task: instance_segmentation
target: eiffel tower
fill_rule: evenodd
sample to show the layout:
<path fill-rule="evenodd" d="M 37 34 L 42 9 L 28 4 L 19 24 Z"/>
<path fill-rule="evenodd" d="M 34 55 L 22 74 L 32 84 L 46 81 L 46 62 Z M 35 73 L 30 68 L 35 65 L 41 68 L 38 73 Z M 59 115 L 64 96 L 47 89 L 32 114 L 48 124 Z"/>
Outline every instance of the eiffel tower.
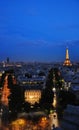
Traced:
<path fill-rule="evenodd" d="M 69 55 L 68 48 L 66 48 L 66 58 L 64 62 L 63 66 L 72 66 L 72 64 L 69 58 Z"/>

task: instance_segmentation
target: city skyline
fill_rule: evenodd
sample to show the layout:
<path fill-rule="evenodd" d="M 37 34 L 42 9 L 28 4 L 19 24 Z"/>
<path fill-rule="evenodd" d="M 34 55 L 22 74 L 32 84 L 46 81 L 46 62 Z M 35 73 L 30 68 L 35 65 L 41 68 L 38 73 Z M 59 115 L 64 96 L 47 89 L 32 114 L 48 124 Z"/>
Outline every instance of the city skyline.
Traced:
<path fill-rule="evenodd" d="M 8 0 L 4 0 L 0 2 L 0 52 L 0 61 L 2 61 L 6 59 L 6 57 L 8 57 L 13 61 L 34 61 L 47 62 L 58 61 L 63 62 L 65 59 L 66 49 L 67 45 L 69 49 L 70 60 L 73 61 L 79 61 L 79 55 L 78 51 L 79 45 L 79 16 L 78 18 L 79 10 L 79 1 L 77 0 L 58 0 L 54 1 L 50 0 L 41 0 L 35 1 L 37 0 L 31 1 L 33 0 L 27 1 L 16 0 L 12 1 Z"/>

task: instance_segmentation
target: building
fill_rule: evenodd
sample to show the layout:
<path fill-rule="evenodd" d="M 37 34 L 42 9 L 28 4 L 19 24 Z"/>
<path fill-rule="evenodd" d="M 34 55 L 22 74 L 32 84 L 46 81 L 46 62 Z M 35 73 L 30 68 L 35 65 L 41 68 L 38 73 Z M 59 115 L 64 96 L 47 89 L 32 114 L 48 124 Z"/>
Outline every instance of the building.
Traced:
<path fill-rule="evenodd" d="M 75 94 L 77 102 L 79 102 L 79 85 L 75 85 L 77 84 L 73 85 L 69 88 L 69 92 L 70 91 Z"/>
<path fill-rule="evenodd" d="M 25 91 L 25 95 L 24 98 L 25 96 L 25 101 L 31 104 L 32 105 L 36 104 L 34 103 L 39 103 L 39 101 L 41 97 L 41 90 L 37 89 L 36 90 L 34 89 L 35 90 L 31 89 L 29 91 L 29 89 Z"/>
<path fill-rule="evenodd" d="M 6 60 L 9 65 L 9 60 L 10 62 L 9 57 L 7 57 L 7 60 Z"/>
<path fill-rule="evenodd" d="M 72 64 L 69 58 L 69 56 L 68 47 L 66 50 L 66 58 L 64 62 L 63 66 L 72 66 Z"/>
<path fill-rule="evenodd" d="M 79 106 L 68 105 L 66 109 L 64 111 L 63 119 L 61 123 L 61 127 L 65 130 L 79 130 Z"/>

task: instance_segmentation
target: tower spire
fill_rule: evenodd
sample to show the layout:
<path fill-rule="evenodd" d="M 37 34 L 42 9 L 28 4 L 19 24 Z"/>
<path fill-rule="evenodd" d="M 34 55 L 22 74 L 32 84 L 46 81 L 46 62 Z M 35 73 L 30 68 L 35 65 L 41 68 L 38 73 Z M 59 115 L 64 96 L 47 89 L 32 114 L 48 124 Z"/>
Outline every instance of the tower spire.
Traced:
<path fill-rule="evenodd" d="M 66 58 L 63 65 L 66 66 L 72 66 L 71 62 L 69 58 L 69 54 L 68 47 L 66 49 Z"/>
<path fill-rule="evenodd" d="M 67 46 L 66 53 L 66 59 L 69 59 L 69 55 L 68 48 Z"/>

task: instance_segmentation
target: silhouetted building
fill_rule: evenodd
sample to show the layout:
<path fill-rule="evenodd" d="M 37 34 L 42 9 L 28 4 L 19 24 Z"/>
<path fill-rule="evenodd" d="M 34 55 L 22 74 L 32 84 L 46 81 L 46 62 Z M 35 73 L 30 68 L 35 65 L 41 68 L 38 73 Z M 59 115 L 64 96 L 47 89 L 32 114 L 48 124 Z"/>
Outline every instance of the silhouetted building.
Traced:
<path fill-rule="evenodd" d="M 9 63 L 9 57 L 7 57 L 7 63 Z"/>
<path fill-rule="evenodd" d="M 67 105 L 67 108 L 64 110 L 63 119 L 61 123 L 61 128 L 62 126 L 63 130 L 79 130 L 79 106 Z"/>

